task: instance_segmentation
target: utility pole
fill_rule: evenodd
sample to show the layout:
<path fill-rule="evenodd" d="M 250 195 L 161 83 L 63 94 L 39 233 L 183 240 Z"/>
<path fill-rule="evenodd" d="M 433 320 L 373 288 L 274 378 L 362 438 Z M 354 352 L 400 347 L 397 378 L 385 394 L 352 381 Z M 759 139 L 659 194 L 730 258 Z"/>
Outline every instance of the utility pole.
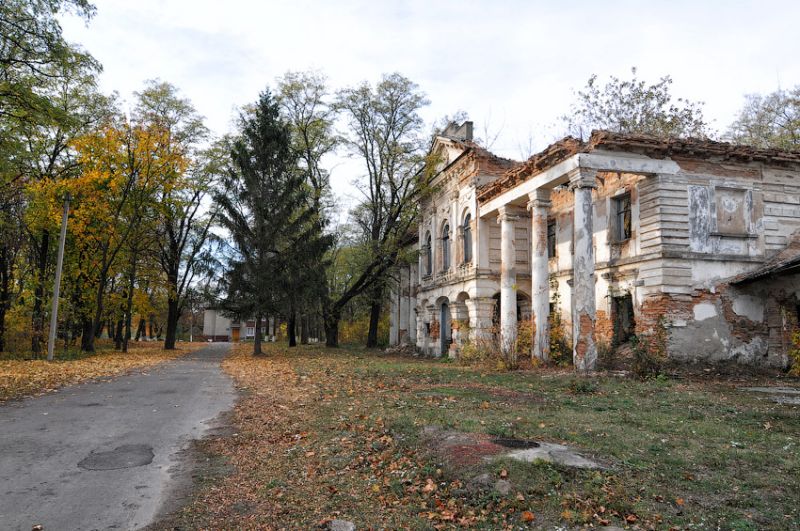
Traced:
<path fill-rule="evenodd" d="M 54 284 L 52 305 L 49 335 L 47 360 L 52 362 L 54 355 L 54 348 L 57 330 L 57 318 L 60 289 L 60 284 L 62 272 L 65 247 L 66 232 L 70 198 L 69 192 L 67 192 L 64 202 L 64 207 L 62 219 L 56 270 Z"/>

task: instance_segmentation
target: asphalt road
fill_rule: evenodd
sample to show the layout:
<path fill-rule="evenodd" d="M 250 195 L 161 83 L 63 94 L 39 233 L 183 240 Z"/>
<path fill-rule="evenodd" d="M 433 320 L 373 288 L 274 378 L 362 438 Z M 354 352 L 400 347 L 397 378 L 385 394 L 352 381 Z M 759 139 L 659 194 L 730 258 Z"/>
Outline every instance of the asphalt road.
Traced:
<path fill-rule="evenodd" d="M 192 439 L 201 438 L 213 419 L 233 406 L 236 394 L 232 382 L 221 370 L 220 361 L 228 349 L 228 344 L 214 344 L 187 356 L 141 373 L 119 377 L 111 381 L 76 385 L 42 397 L 27 399 L 0 406 L 0 530 L 30 530 L 37 524 L 43 524 L 45 531 L 56 530 L 134 529 L 150 524 L 181 482 L 185 483 L 192 470 L 182 464 L 180 453 Z"/>

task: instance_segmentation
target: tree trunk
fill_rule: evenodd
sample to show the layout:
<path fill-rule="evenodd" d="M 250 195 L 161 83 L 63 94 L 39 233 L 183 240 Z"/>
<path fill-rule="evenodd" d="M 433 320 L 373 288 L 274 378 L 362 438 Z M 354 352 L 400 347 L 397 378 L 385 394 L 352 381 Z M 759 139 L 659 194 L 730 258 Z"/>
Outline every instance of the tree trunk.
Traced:
<path fill-rule="evenodd" d="M 120 317 L 116 322 L 114 338 L 116 350 L 121 350 L 123 341 L 123 325 L 124 319 Z"/>
<path fill-rule="evenodd" d="M 107 335 L 109 339 L 113 339 L 116 335 L 116 328 L 113 319 L 109 317 L 107 321 L 106 326 Z"/>
<path fill-rule="evenodd" d="M 168 298 L 168 309 L 166 334 L 164 348 L 167 350 L 171 350 L 175 349 L 177 334 L 178 323 L 180 316 L 179 301 Z"/>
<path fill-rule="evenodd" d="M 288 341 L 289 347 L 294 347 L 297 345 L 296 336 L 296 313 L 292 310 L 290 313 L 287 324 L 287 329 Z"/>
<path fill-rule="evenodd" d="M 94 329 L 93 322 L 89 317 L 84 318 L 82 323 L 81 342 L 81 350 L 85 352 L 90 352 L 94 351 Z"/>
<path fill-rule="evenodd" d="M 135 341 L 139 342 L 144 335 L 145 335 L 146 331 L 146 322 L 144 318 L 140 317 L 135 338 Z"/>
<path fill-rule="evenodd" d="M 5 339 L 6 327 L 5 320 L 7 311 L 10 307 L 11 303 L 11 278 L 14 265 L 11 259 L 11 254 L 5 245 L 0 251 L 0 352 L 5 352 Z"/>
<path fill-rule="evenodd" d="M 126 353 L 128 352 L 128 344 L 132 336 L 131 330 L 132 324 L 132 313 L 134 290 L 137 266 L 136 253 L 135 251 L 131 260 L 131 267 L 128 280 L 126 307 L 124 315 L 125 317 L 125 331 L 123 336 L 122 351 Z"/>
<path fill-rule="evenodd" d="M 301 344 L 306 345 L 309 343 L 309 329 L 308 316 L 303 314 L 300 318 L 300 340 Z"/>
<path fill-rule="evenodd" d="M 338 327 L 341 317 L 341 313 L 336 311 L 329 311 L 324 312 L 323 320 L 324 319 L 325 342 L 327 347 L 338 347 Z"/>
<path fill-rule="evenodd" d="M 0 353 L 5 352 L 5 332 L 6 328 L 5 323 L 6 310 L 4 301 L 0 301 Z"/>
<path fill-rule="evenodd" d="M 36 282 L 34 290 L 34 301 L 32 313 L 32 326 L 31 349 L 34 354 L 38 354 L 42 352 L 42 347 L 44 328 L 44 310 L 43 312 L 46 275 L 46 271 L 48 259 L 49 243 L 49 231 L 44 229 L 39 247 Z"/>
<path fill-rule="evenodd" d="M 260 356 L 263 354 L 262 349 L 262 342 L 261 319 L 261 315 L 257 313 L 255 324 L 254 346 L 253 355 L 256 356 Z"/>
<path fill-rule="evenodd" d="M 149 332 L 148 336 L 151 341 L 155 336 L 155 318 L 154 314 L 150 314 L 149 317 Z"/>
<path fill-rule="evenodd" d="M 378 346 L 378 326 L 380 318 L 382 304 L 381 301 L 374 301 L 371 302 L 370 309 L 370 318 L 369 327 L 366 346 L 369 348 L 374 348 Z"/>

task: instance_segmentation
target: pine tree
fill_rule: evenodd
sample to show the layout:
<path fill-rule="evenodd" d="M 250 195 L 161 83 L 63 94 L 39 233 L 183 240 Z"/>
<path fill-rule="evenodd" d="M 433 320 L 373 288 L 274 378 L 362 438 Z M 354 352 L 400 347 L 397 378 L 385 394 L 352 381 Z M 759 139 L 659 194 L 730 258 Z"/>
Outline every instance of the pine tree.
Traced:
<path fill-rule="evenodd" d="M 254 355 L 261 355 L 261 320 L 264 316 L 291 312 L 291 305 L 295 298 L 290 288 L 299 286 L 303 277 L 304 256 L 310 223 L 310 211 L 305 208 L 304 175 L 298 170 L 296 152 L 292 149 L 289 126 L 281 119 L 278 105 L 270 92 L 263 92 L 253 109 L 241 117 L 241 134 L 233 143 L 231 151 L 231 168 L 215 198 L 220 210 L 220 222 L 229 233 L 230 249 L 223 284 L 225 296 L 220 305 L 224 311 L 240 318 L 256 318 Z"/>

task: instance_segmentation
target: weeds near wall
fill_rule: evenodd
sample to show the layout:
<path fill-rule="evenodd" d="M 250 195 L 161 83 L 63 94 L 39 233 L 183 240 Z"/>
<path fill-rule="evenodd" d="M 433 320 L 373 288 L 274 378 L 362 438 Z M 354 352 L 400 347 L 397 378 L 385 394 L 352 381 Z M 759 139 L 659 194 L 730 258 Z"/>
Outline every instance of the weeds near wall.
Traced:
<path fill-rule="evenodd" d="M 633 360 L 631 368 L 633 374 L 640 378 L 645 379 L 656 377 L 661 374 L 667 359 L 667 331 L 666 322 L 663 317 L 659 317 L 652 334 L 648 335 L 633 335 L 630 341 L 632 348 L 633 356 Z"/>
<path fill-rule="evenodd" d="M 800 327 L 799 329 L 794 330 L 791 336 L 792 341 L 792 345 L 789 351 L 790 365 L 790 369 L 789 373 L 794 376 L 800 376 Z"/>
<path fill-rule="evenodd" d="M 569 366 L 573 364 L 573 351 L 570 336 L 563 321 L 561 313 L 559 292 L 556 289 L 553 300 L 553 308 L 549 316 L 549 352 L 551 363 L 560 366 Z"/>
<path fill-rule="evenodd" d="M 616 349 L 607 341 L 598 340 L 596 343 L 597 356 L 598 364 L 598 368 L 606 370 L 614 369 L 617 365 L 617 356 Z"/>

